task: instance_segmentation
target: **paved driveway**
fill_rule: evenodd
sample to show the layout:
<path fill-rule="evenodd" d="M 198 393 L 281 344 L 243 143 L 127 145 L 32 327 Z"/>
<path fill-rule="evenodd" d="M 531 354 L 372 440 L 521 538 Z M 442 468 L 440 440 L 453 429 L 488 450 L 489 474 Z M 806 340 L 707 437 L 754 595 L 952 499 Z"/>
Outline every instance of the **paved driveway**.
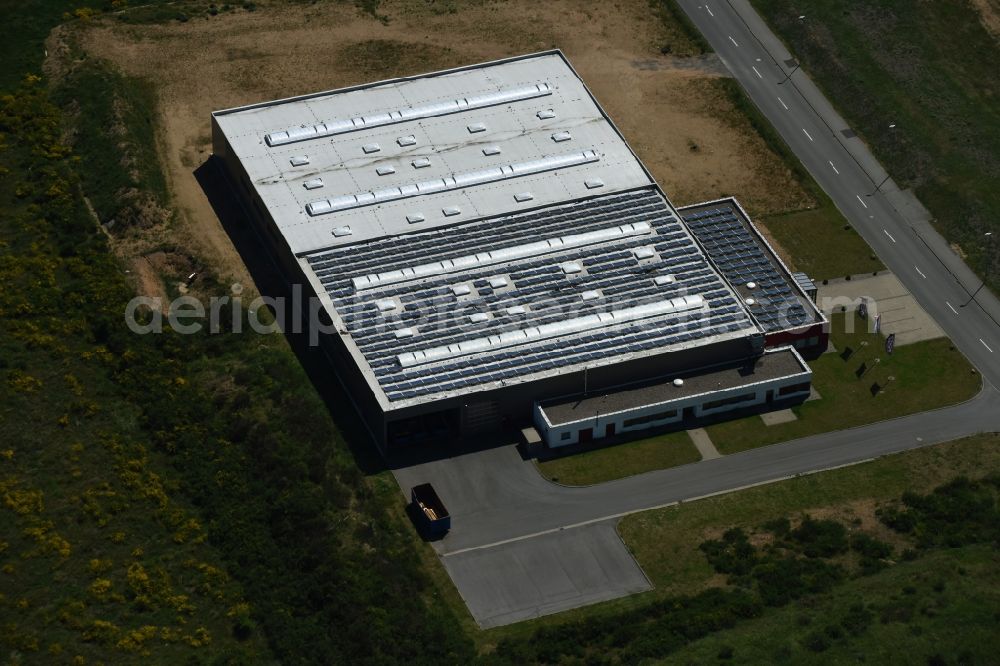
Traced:
<path fill-rule="evenodd" d="M 637 566 L 612 529 L 622 515 L 857 462 L 982 432 L 1000 431 L 1000 393 L 988 384 L 978 396 L 963 404 L 852 429 L 833 432 L 584 488 L 563 487 L 542 479 L 531 462 L 523 461 L 514 446 L 499 447 L 398 469 L 393 472 L 404 494 L 415 484 L 431 481 L 452 514 L 452 532 L 433 544 L 476 620 L 484 626 L 493 626 L 628 594 L 647 587 L 638 587 Z"/>
<path fill-rule="evenodd" d="M 484 628 L 494 627 L 648 590 L 651 586 L 641 569 L 622 542 L 615 529 L 616 520 L 612 520 L 543 535 L 532 539 L 509 542 L 491 547 L 469 550 L 443 557 L 443 564 L 455 583 L 475 620 Z"/>

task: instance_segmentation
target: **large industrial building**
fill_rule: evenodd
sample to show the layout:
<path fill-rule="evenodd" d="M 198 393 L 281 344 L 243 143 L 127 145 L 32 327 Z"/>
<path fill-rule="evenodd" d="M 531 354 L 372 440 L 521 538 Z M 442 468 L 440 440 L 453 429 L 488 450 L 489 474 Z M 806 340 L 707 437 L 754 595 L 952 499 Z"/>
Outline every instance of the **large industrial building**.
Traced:
<path fill-rule="evenodd" d="M 320 339 L 377 444 L 383 451 L 447 432 L 462 435 L 534 425 L 551 447 L 748 408 L 764 409 L 806 398 L 812 375 L 803 359 L 826 349 L 825 321 L 807 294 L 808 280 L 790 274 L 734 199 L 675 209 L 561 53 L 554 51 L 457 69 L 214 112 L 212 146 L 247 214 L 289 277 L 317 296 L 335 329 Z"/>

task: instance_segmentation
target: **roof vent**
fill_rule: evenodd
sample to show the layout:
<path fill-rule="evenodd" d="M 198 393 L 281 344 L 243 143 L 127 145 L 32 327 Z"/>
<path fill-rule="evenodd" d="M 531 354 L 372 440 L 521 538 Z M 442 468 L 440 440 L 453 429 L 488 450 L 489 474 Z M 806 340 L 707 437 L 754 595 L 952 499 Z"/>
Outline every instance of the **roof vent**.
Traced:
<path fill-rule="evenodd" d="M 396 172 L 396 168 L 391 165 L 385 165 L 377 168 L 376 172 L 379 176 L 383 176 L 392 174 Z"/>
<path fill-rule="evenodd" d="M 530 201 L 534 199 L 534 195 L 529 192 L 522 192 L 514 195 L 515 202 L 525 202 Z"/>
<path fill-rule="evenodd" d="M 751 306 L 755 305 L 757 301 L 753 298 L 749 297 L 745 299 L 745 301 L 746 305 Z"/>
<path fill-rule="evenodd" d="M 600 298 L 601 294 L 600 290 L 589 290 L 581 293 L 581 296 L 584 301 L 596 300 L 596 299 Z"/>
<path fill-rule="evenodd" d="M 314 179 L 307 180 L 303 183 L 304 189 L 311 190 L 321 188 L 325 185 L 324 184 L 321 178 L 316 178 Z"/>
<path fill-rule="evenodd" d="M 654 249 L 650 247 L 641 247 L 633 250 L 633 253 L 636 259 L 641 260 L 652 258 L 655 254 Z"/>
<path fill-rule="evenodd" d="M 394 299 L 388 298 L 390 299 L 382 299 L 375 302 L 377 309 L 381 312 L 385 312 L 396 309 L 398 306 Z"/>
<path fill-rule="evenodd" d="M 379 143 L 370 143 L 366 144 L 362 147 L 364 153 L 367 154 L 378 152 L 381 150 Z"/>
<path fill-rule="evenodd" d="M 567 130 L 562 132 L 558 132 L 551 135 L 551 139 L 555 142 L 564 142 L 569 140 L 573 137 L 571 135 Z"/>
<path fill-rule="evenodd" d="M 520 305 L 517 305 L 506 308 L 507 314 L 512 315 L 524 315 L 527 311 L 525 307 Z"/>
<path fill-rule="evenodd" d="M 471 293 L 471 289 L 468 285 L 464 284 L 460 284 L 452 287 L 453 293 L 457 296 L 467 295 Z"/>
<path fill-rule="evenodd" d="M 479 313 L 474 313 L 469 316 L 470 323 L 481 323 L 489 320 L 489 316 L 487 313 L 477 312 Z"/>
<path fill-rule="evenodd" d="M 595 189 L 603 187 L 605 182 L 598 178 L 594 178 L 585 180 L 584 184 L 587 189 Z"/>
<path fill-rule="evenodd" d="M 406 328 L 399 329 L 394 332 L 397 339 L 405 338 L 414 336 L 418 330 L 413 327 L 408 327 Z"/>
<path fill-rule="evenodd" d="M 396 187 L 389 187 L 374 191 L 368 191 L 310 202 L 305 205 L 306 211 L 311 217 L 369 205 L 379 202 L 458 189 L 551 171 L 567 168 L 601 160 L 595 149 L 588 149 L 563 155 L 554 155 L 524 162 L 520 162 L 471 171 L 454 173 L 448 176 Z"/>
<path fill-rule="evenodd" d="M 269 133 L 264 136 L 266 144 L 271 147 L 381 126 L 439 116 L 478 108 L 482 108 L 549 95 L 553 92 L 551 86 L 545 82 L 533 84 L 449 100 L 431 101 L 418 106 L 405 107 L 361 117 L 335 119 L 322 122 L 312 126 L 303 125 Z"/>
<path fill-rule="evenodd" d="M 566 275 L 575 274 L 582 272 L 583 268 L 581 263 L 577 261 L 564 262 L 566 263 L 561 264 L 561 268 Z"/>
<path fill-rule="evenodd" d="M 682 387 L 684 384 L 684 380 L 680 378 L 677 378 L 672 381 L 673 386 L 678 387 Z"/>
<path fill-rule="evenodd" d="M 751 290 L 755 289 L 757 286 L 756 282 L 751 281 L 746 283 L 746 288 Z"/>
<path fill-rule="evenodd" d="M 647 222 L 641 221 L 610 228 L 546 239 L 511 247 L 507 247 L 425 264 L 354 277 L 352 283 L 355 289 L 360 290 L 408 281 L 418 277 L 437 275 L 498 263 L 507 263 L 529 257 L 533 257 L 573 248 L 597 244 L 652 233 L 652 226 Z"/>
<path fill-rule="evenodd" d="M 333 229 L 332 233 L 336 237 L 342 237 L 352 235 L 352 230 L 350 226 L 341 226 Z"/>
<path fill-rule="evenodd" d="M 501 148 L 498 146 L 492 145 L 494 146 L 488 146 L 482 149 L 483 155 L 488 156 L 497 155 L 501 153 Z"/>
<path fill-rule="evenodd" d="M 457 206 L 449 206 L 451 207 L 446 207 L 442 209 L 442 214 L 447 217 L 455 216 L 461 214 L 461 209 Z"/>
<path fill-rule="evenodd" d="M 662 275 L 654 278 L 654 282 L 657 286 L 661 286 L 674 283 L 675 279 L 673 275 Z"/>
<path fill-rule="evenodd" d="M 544 340 L 654 317 L 669 316 L 673 318 L 687 316 L 696 310 L 704 310 L 707 306 L 702 295 L 689 295 L 609 312 L 592 313 L 581 317 L 531 326 L 517 330 L 509 330 L 496 334 L 462 341 L 422 350 L 403 352 L 396 357 L 401 367 L 405 368 L 446 359 Z"/>
<path fill-rule="evenodd" d="M 429 167 L 431 164 L 429 158 L 423 157 L 424 158 L 419 158 L 412 161 L 411 164 L 413 167 L 418 169 L 423 168 Z"/>
<path fill-rule="evenodd" d="M 537 117 L 542 120 L 554 118 L 556 115 L 553 109 L 548 109 L 544 110 L 541 110 L 536 113 Z"/>
<path fill-rule="evenodd" d="M 467 126 L 468 133 L 478 133 L 486 131 L 486 125 L 483 123 L 475 123 Z"/>
<path fill-rule="evenodd" d="M 407 222 L 412 224 L 422 222 L 425 220 L 425 216 L 421 213 L 414 213 L 406 216 Z"/>
<path fill-rule="evenodd" d="M 307 165 L 310 163 L 308 156 L 292 156 L 289 161 L 291 166 L 295 167 Z"/>
<path fill-rule="evenodd" d="M 505 287 L 509 285 L 507 278 L 503 276 L 497 276 L 499 277 L 489 278 L 489 284 L 492 288 L 497 289 Z"/>
<path fill-rule="evenodd" d="M 414 145 L 417 143 L 415 138 L 412 134 L 407 136 L 399 137 L 397 140 L 397 144 L 401 147 L 409 146 Z"/>

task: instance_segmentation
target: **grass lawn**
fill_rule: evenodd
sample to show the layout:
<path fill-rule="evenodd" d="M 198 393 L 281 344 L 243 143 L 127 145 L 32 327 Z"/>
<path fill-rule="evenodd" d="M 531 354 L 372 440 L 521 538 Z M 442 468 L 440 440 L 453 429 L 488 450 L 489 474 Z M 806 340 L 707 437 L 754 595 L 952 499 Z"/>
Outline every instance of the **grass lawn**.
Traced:
<path fill-rule="evenodd" d="M 854 333 L 845 333 L 845 315 L 837 313 L 831 320 L 831 338 L 839 353 L 850 346 L 856 353 L 846 362 L 838 353 L 825 355 L 810 364 L 814 372 L 813 385 L 823 398 L 793 408 L 799 419 L 793 422 L 766 427 L 759 416 L 751 416 L 710 426 L 706 429 L 720 453 L 726 454 L 824 432 L 856 426 L 954 404 L 973 397 L 981 387 L 980 377 L 946 338 L 924 341 L 896 348 L 891 357 L 883 352 L 884 338 L 866 332 L 866 323 L 854 316 Z M 871 366 L 876 357 L 882 361 L 859 380 L 854 373 L 863 362 Z M 886 388 L 874 398 L 869 390 L 874 381 Z"/>
<path fill-rule="evenodd" d="M 656 469 L 662 469 L 700 461 L 701 457 L 687 433 L 683 431 L 662 434 L 639 440 L 606 447 L 537 463 L 538 470 L 544 477 L 558 483 L 581 486 L 600 483 Z"/>
<path fill-rule="evenodd" d="M 1000 436 L 989 434 L 897 454 L 871 462 L 815 474 L 667 508 L 639 513 L 623 518 L 618 530 L 659 593 L 691 593 L 720 582 L 698 545 L 707 538 L 714 538 L 731 526 L 754 527 L 773 519 L 808 512 L 825 516 L 832 510 L 870 524 L 875 506 L 880 502 L 898 498 L 904 491 L 925 492 L 959 475 L 980 478 L 1000 471 Z"/>
<path fill-rule="evenodd" d="M 828 279 L 883 270 L 884 266 L 860 235 L 846 223 L 839 211 L 829 202 L 816 209 L 769 216 L 759 221 L 791 256 L 795 270 L 803 271 L 816 280 Z"/>
<path fill-rule="evenodd" d="M 997 75 L 1000 44 L 983 26 L 983 16 L 997 11 L 995 2 L 957 2 L 953 0 L 850 0 L 818 3 L 801 0 L 753 0 L 753 4 L 785 43 L 902 187 L 911 187 L 933 215 L 935 226 L 968 255 L 967 262 L 995 288 L 1000 287 L 1000 255 L 995 244 L 1000 224 L 1000 114 L 1000 79 Z M 983 241 L 985 232 L 994 231 L 993 246 Z"/>
<path fill-rule="evenodd" d="M 995 552 L 986 546 L 978 545 L 930 552 L 916 561 L 904 562 L 877 574 L 852 580 L 817 598 L 807 598 L 780 609 L 768 609 L 762 616 L 699 640 L 671 655 L 671 663 L 692 664 L 721 663 L 744 664 L 781 663 L 872 664 L 995 663 L 995 647 L 999 638 L 995 615 L 1000 604 L 1000 573 Z M 859 603 L 868 611 L 867 626 L 858 626 L 847 618 L 856 617 Z"/>

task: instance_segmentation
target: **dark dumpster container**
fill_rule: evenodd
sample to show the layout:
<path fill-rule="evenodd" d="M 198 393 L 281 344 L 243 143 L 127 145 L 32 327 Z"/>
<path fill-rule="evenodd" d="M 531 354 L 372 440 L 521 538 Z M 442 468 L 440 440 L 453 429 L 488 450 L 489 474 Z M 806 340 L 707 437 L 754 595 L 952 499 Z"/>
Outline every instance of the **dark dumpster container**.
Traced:
<path fill-rule="evenodd" d="M 412 488 L 411 492 L 412 508 L 419 529 L 429 538 L 439 538 L 443 536 L 449 531 L 451 524 L 451 519 L 450 515 L 430 483 L 425 483 Z"/>

